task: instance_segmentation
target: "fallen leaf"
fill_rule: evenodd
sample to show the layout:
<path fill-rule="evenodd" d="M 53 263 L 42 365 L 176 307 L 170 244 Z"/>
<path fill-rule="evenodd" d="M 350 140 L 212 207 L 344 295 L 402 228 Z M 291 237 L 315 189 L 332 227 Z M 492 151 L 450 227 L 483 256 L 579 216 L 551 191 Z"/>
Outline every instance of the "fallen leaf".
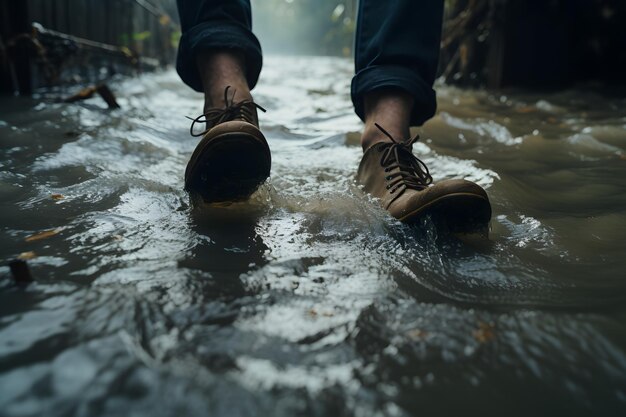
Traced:
<path fill-rule="evenodd" d="M 428 333 L 420 329 L 413 329 L 409 331 L 408 330 L 407 334 L 410 338 L 415 339 L 423 339 L 428 336 Z"/>
<path fill-rule="evenodd" d="M 24 252 L 20 254 L 19 254 L 17 258 L 21 260 L 29 260 L 33 259 L 37 257 L 36 253 L 33 251 L 27 251 L 29 252 Z"/>
<path fill-rule="evenodd" d="M 479 328 L 473 331 L 473 337 L 480 343 L 487 343 L 495 338 L 495 327 L 492 323 L 488 323 L 480 322 L 479 324 Z"/>
<path fill-rule="evenodd" d="M 518 113 L 524 114 L 536 112 L 537 110 L 535 107 L 531 106 L 526 106 L 522 107 L 519 107 L 514 110 Z"/>
<path fill-rule="evenodd" d="M 53 194 L 52 193 L 51 198 L 56 201 L 64 199 L 64 196 L 60 194 Z"/>
<path fill-rule="evenodd" d="M 120 235 L 113 235 L 113 240 L 118 241 L 122 241 L 123 239 L 124 238 Z"/>
<path fill-rule="evenodd" d="M 58 229 L 51 229 L 53 230 L 48 230 L 31 235 L 25 238 L 25 242 L 30 242 L 37 241 L 49 238 L 58 234 L 61 231 Z"/>

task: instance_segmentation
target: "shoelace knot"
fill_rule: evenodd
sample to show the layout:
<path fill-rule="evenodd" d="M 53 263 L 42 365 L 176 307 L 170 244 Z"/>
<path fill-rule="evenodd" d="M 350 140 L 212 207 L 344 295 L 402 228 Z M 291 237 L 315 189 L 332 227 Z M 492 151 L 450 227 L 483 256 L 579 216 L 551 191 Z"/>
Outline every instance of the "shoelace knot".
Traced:
<path fill-rule="evenodd" d="M 232 96 L 229 101 L 228 92 L 231 87 L 227 86 L 224 92 L 224 108 L 211 108 L 205 113 L 195 118 L 186 117 L 192 121 L 190 129 L 190 134 L 195 137 L 203 136 L 213 127 L 221 123 L 239 119 L 252 124 L 255 120 L 255 108 L 265 112 L 267 111 L 264 108 L 249 99 L 243 100 L 234 104 L 234 97 L 237 90 L 233 90 Z M 206 123 L 206 128 L 198 133 L 194 132 L 195 123 Z"/>

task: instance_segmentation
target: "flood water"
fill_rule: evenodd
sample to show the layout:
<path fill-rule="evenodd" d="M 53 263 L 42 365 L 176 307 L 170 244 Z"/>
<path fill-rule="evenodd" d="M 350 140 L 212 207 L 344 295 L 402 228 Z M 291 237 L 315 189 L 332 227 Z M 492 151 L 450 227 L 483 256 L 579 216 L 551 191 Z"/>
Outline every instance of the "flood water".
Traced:
<path fill-rule="evenodd" d="M 272 178 L 249 202 L 225 207 L 193 207 L 182 188 L 184 168 L 198 140 L 188 135 L 189 116 L 198 116 L 203 98 L 183 85 L 172 71 L 112 82 L 122 109 L 109 111 L 98 97 L 79 104 L 56 104 L 48 96 L 3 100 L 0 104 L 0 416 L 338 416 L 487 415 L 529 416 L 626 415 L 626 99 L 613 92 L 576 89 L 558 93 L 493 93 L 439 86 L 439 114 L 424 127 L 414 150 L 428 165 L 435 179 L 467 177 L 488 189 L 494 212 L 489 237 L 452 235 L 426 219 L 411 228 L 393 220 L 352 181 L 361 155 L 358 139 L 361 126 L 348 97 L 352 63 L 344 59 L 269 57 L 254 99 L 269 111 L 260 118 L 273 154 Z M 36 282 L 24 288 L 13 285 L 7 261 L 26 257 Z"/>

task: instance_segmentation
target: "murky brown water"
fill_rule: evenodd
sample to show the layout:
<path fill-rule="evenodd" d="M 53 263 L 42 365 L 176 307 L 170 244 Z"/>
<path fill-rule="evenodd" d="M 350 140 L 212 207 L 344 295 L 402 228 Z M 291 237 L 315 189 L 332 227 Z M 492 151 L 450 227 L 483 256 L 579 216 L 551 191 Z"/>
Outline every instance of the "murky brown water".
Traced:
<path fill-rule="evenodd" d="M 255 99 L 269 110 L 261 121 L 273 152 L 272 179 L 249 204 L 194 211 L 181 187 L 184 168 L 197 140 L 187 135 L 188 117 L 198 115 L 202 98 L 184 87 L 172 71 L 113 84 L 123 109 L 110 112 L 96 99 L 77 105 L 43 104 L 37 99 L 4 99 L 0 106 L 0 257 L 4 263 L 26 252 L 36 283 L 23 290 L 12 285 L 8 267 L 0 266 L 0 416 L 273 416 L 546 415 L 625 415 L 626 406 L 626 100 L 577 89 L 557 94 L 492 96 L 484 92 L 439 88 L 440 112 L 423 130 L 423 141 L 414 148 L 437 178 L 467 177 L 487 188 L 495 208 L 490 240 L 457 238 L 435 228 L 428 219 L 412 228 L 392 220 L 354 184 L 353 178 L 361 153 L 358 143 L 359 120 L 352 113 L 348 92 L 351 70 L 350 61 L 326 58 L 270 58 Z M 51 229 L 59 234 L 29 242 L 28 237 Z"/>

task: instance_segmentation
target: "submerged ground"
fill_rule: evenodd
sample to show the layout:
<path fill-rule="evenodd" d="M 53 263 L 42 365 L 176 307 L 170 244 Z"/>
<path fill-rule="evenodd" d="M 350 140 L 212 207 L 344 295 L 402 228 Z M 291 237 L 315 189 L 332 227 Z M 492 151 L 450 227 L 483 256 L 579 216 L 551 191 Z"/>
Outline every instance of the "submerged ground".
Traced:
<path fill-rule="evenodd" d="M 440 113 L 425 126 L 416 150 L 437 178 L 466 177 L 487 188 L 495 210 L 489 239 L 454 237 L 425 220 L 412 228 L 394 221 L 352 182 L 361 153 L 358 143 L 359 120 L 352 113 L 348 92 L 352 65 L 348 61 L 328 58 L 269 58 L 255 99 L 268 110 L 261 122 L 273 152 L 272 180 L 249 203 L 223 208 L 192 208 L 182 185 L 185 165 L 198 140 L 188 136 L 189 116 L 197 116 L 203 101 L 169 72 L 113 83 L 123 109 L 110 111 L 96 98 L 80 104 L 55 104 L 47 99 L 4 99 L 0 106 L 0 416 L 388 416 L 477 414 L 519 416 L 625 415 L 626 404 L 626 99 L 580 90 L 538 95 L 518 94 L 501 95 L 439 87 Z M 25 289 L 14 287 L 6 263 L 18 257 L 27 258 L 36 282 Z"/>

